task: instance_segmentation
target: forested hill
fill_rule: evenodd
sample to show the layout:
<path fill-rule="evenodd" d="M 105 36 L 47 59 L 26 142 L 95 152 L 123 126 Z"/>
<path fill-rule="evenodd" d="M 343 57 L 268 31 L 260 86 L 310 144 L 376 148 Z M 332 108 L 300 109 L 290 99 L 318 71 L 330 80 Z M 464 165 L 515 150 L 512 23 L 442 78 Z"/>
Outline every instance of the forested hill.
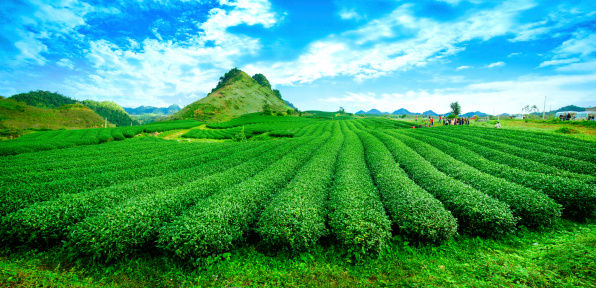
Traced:
<path fill-rule="evenodd" d="M 117 126 L 123 126 L 136 125 L 140 124 L 136 120 L 132 119 L 128 113 L 120 106 L 117 103 L 109 101 L 104 101 L 100 102 L 91 100 L 83 100 L 81 103 L 95 111 L 98 114 L 103 117 L 108 119 L 109 122 L 114 124 Z"/>
<path fill-rule="evenodd" d="M 13 99 L 0 99 L 0 138 L 11 138 L 21 136 L 24 130 L 31 129 L 35 129 L 39 130 L 44 129 L 54 130 L 63 129 L 75 129 L 101 127 L 104 123 L 104 119 L 91 109 L 81 104 L 66 104 L 54 109 L 44 109 L 31 106 Z"/>
<path fill-rule="evenodd" d="M 237 68 L 233 68 L 222 76 L 216 87 L 207 96 L 188 105 L 171 117 L 172 120 L 181 119 L 195 119 L 201 121 L 226 121 L 241 115 L 258 112 L 272 112 L 270 111 L 284 112 L 291 108 L 284 101 L 281 97 L 280 91 L 276 89 L 271 89 L 271 85 L 265 76 L 261 74 L 257 74 L 252 77 Z"/>
<path fill-rule="evenodd" d="M 74 104 L 78 103 L 78 101 L 62 95 L 56 92 L 53 92 L 38 90 L 36 91 L 31 91 L 27 93 L 22 93 L 11 96 L 10 98 L 18 102 L 23 102 L 30 106 L 45 109 L 52 109 L 57 108 L 64 105 L 70 104 Z"/>
<path fill-rule="evenodd" d="M 102 117 L 107 118 L 108 122 L 120 126 L 138 125 L 137 121 L 131 118 L 129 114 L 120 106 L 114 102 L 106 101 L 100 102 L 89 100 L 79 101 L 60 94 L 61 93 L 38 90 L 14 95 L 9 98 L 18 102 L 23 102 L 30 106 L 43 109 L 53 109 L 70 104 L 82 104 L 94 111 Z"/>

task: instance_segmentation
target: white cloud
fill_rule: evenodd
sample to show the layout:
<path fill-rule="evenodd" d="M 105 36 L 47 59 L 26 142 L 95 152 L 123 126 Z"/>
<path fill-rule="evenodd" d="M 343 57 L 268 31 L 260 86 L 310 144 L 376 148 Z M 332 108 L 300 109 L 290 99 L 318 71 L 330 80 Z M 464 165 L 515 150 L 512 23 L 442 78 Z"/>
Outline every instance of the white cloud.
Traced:
<path fill-rule="evenodd" d="M 580 30 L 573 33 L 573 37 L 570 39 L 564 42 L 557 48 L 553 52 L 559 57 L 563 57 L 571 55 L 579 55 L 583 57 L 587 56 L 591 54 L 596 51 L 596 34 L 592 31 Z"/>
<path fill-rule="evenodd" d="M 581 29 L 572 33 L 572 37 L 568 40 L 564 42 L 558 47 L 551 52 L 553 56 L 552 60 L 541 63 L 539 67 L 558 66 L 556 70 L 558 71 L 571 72 L 579 72 L 594 71 L 596 70 L 596 66 L 592 66 L 596 63 L 591 56 L 596 50 L 596 36 L 592 32 Z"/>
<path fill-rule="evenodd" d="M 175 97 L 198 98 L 202 97 L 215 86 L 218 78 L 229 69 L 233 67 L 240 57 L 256 53 L 261 46 L 259 40 L 242 35 L 235 35 L 227 32 L 226 28 L 242 24 L 270 27 L 278 21 L 268 2 L 260 0 L 252 1 L 243 0 L 235 2 L 220 1 L 231 9 L 214 8 L 209 12 L 210 17 L 203 23 L 197 25 L 204 31 L 181 42 L 163 41 L 148 38 L 141 42 L 129 39 L 126 45 L 118 45 L 106 40 L 89 41 L 89 48 L 86 52 L 87 59 L 96 70 L 88 75 L 69 77 L 65 86 L 71 86 L 74 96 L 79 98 L 110 97 L 121 105 L 135 106 L 148 103 L 155 105 L 169 105 L 167 97 Z M 206 45 L 208 41 L 214 42 Z"/>
<path fill-rule="evenodd" d="M 498 62 L 492 63 L 485 66 L 485 67 L 490 68 L 498 67 L 502 67 L 506 65 L 504 62 L 500 61 Z"/>
<path fill-rule="evenodd" d="M 55 63 L 59 66 L 68 68 L 72 70 L 73 68 L 74 70 L 74 63 L 68 59 L 64 58 Z"/>
<path fill-rule="evenodd" d="M 574 63 L 564 66 L 559 67 L 558 66 L 557 71 L 570 72 L 592 72 L 596 71 L 596 60 L 590 60 L 592 61 L 587 61 L 578 63 Z"/>
<path fill-rule="evenodd" d="M 507 56 L 508 58 L 521 55 L 521 53 L 515 52 L 513 53 L 512 53 Z"/>
<path fill-rule="evenodd" d="M 339 15 L 341 19 L 347 20 L 351 19 L 358 20 L 362 18 L 362 16 L 357 13 L 354 9 L 348 10 L 344 10 L 346 9 L 339 11 Z"/>
<path fill-rule="evenodd" d="M 466 0 L 436 0 L 440 2 L 445 2 L 449 4 L 454 6 L 459 5 L 460 1 L 461 2 Z M 468 2 L 475 4 L 479 4 L 483 2 L 482 0 L 468 0 Z"/>
<path fill-rule="evenodd" d="M 582 85 L 596 82 L 596 74 L 588 75 L 565 75 L 534 77 L 523 77 L 510 81 L 501 81 L 472 84 L 457 88 L 453 88 L 429 90 L 413 90 L 402 93 L 347 93 L 343 96 L 319 99 L 322 105 L 328 104 L 345 107 L 347 111 L 355 112 L 359 110 L 377 109 L 383 111 L 391 112 L 401 108 L 414 112 L 422 112 L 428 110 L 432 110 L 438 113 L 444 113 L 448 111 L 450 102 L 459 101 L 464 113 L 471 111 L 479 111 L 492 114 L 493 110 L 497 113 L 519 113 L 522 107 L 529 104 L 541 106 L 546 95 L 547 99 L 547 109 L 550 105 L 554 109 L 571 104 L 582 106 L 593 102 L 593 93 L 590 89 L 570 88 L 574 85 Z"/>
<path fill-rule="evenodd" d="M 563 3 L 559 5 L 540 21 L 518 25 L 515 30 L 515 37 L 509 40 L 510 42 L 528 41 L 535 40 L 545 36 L 555 38 L 566 35 L 571 28 L 575 28 L 579 23 L 592 21 L 593 11 L 589 5 L 584 5 L 580 8 L 580 4 L 564 3 L 564 1 L 559 1 Z"/>
<path fill-rule="evenodd" d="M 226 32 L 227 28 L 242 24 L 251 25 L 262 25 L 266 28 L 270 28 L 277 23 L 277 16 L 271 9 L 271 5 L 268 0 L 238 0 L 234 2 L 224 0 L 220 0 L 220 4 L 233 7 L 233 9 L 229 11 L 219 8 L 214 8 L 209 11 L 209 17 L 207 21 L 198 25 L 203 31 L 200 35 L 203 41 L 214 41 L 218 45 L 229 41 L 234 42 L 238 36 Z"/>
<path fill-rule="evenodd" d="M 564 59 L 547 61 L 542 62 L 539 66 L 540 67 L 556 66 L 566 64 L 568 64 L 580 61 L 580 59 L 576 58 L 572 58 L 568 59 Z"/>
<path fill-rule="evenodd" d="M 456 68 L 456 71 L 464 70 L 474 68 L 471 66 L 460 66 Z"/>
<path fill-rule="evenodd" d="M 463 76 L 434 76 L 432 79 L 428 80 L 430 82 L 442 84 L 453 83 L 461 83 L 468 82 L 468 80 Z"/>
<path fill-rule="evenodd" d="M 30 0 L 17 5 L 25 5 L 27 12 L 24 14 L 11 15 L 13 19 L 7 23 L 0 25 L 0 32 L 11 41 L 18 50 L 17 55 L 11 55 L 11 59 L 6 63 L 11 66 L 24 66 L 29 64 L 44 65 L 48 62 L 43 53 L 51 53 L 47 46 L 47 41 L 60 38 L 68 38 L 72 41 L 78 41 L 84 37 L 77 32 L 78 28 L 86 25 L 84 17 L 91 12 L 106 13 L 117 13 L 119 10 L 104 8 L 94 7 L 82 2 L 75 0 L 62 0 L 52 1 Z"/>
<path fill-rule="evenodd" d="M 271 76 L 272 82 L 284 85 L 292 85 L 296 83 L 308 83 L 320 78 L 341 75 L 352 76 L 357 80 L 380 77 L 394 71 L 405 71 L 417 67 L 421 67 L 464 50 L 464 43 L 474 39 L 486 40 L 509 33 L 515 29 L 516 20 L 520 13 L 535 6 L 532 0 L 515 0 L 505 2 L 490 10 L 483 10 L 452 22 L 439 22 L 428 18 L 414 17 L 411 4 L 402 5 L 385 17 L 373 20 L 357 29 L 337 35 L 332 35 L 324 39 L 311 43 L 304 54 L 300 55 L 296 60 L 289 62 L 266 63 L 262 62 L 250 64 L 243 67 L 247 71 L 264 73 Z M 410 31 L 410 34 L 401 35 L 399 31 Z"/>

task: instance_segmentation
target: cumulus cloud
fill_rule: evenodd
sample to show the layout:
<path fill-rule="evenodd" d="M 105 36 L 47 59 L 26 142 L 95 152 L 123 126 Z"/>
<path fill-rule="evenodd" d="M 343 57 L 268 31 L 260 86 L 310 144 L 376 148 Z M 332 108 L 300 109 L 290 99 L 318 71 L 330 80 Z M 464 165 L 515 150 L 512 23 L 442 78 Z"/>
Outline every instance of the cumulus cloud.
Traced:
<path fill-rule="evenodd" d="M 506 65 L 504 62 L 500 61 L 498 62 L 492 63 L 485 66 L 485 67 L 490 68 L 498 67 L 502 67 Z"/>
<path fill-rule="evenodd" d="M 464 70 L 474 68 L 471 66 L 460 66 L 456 68 L 456 71 Z"/>
<path fill-rule="evenodd" d="M 229 39 L 239 37 L 226 31 L 227 28 L 242 24 L 251 25 L 262 25 L 266 28 L 270 28 L 277 23 L 277 16 L 271 9 L 271 3 L 267 0 L 238 0 L 234 2 L 225 0 L 220 0 L 220 4 L 233 7 L 230 11 L 220 8 L 214 8 L 209 11 L 209 17 L 206 22 L 199 24 L 199 28 L 203 30 L 201 37 L 203 41 L 215 41 L 216 44 L 221 44 L 230 41 L 234 41 L 237 39 Z"/>

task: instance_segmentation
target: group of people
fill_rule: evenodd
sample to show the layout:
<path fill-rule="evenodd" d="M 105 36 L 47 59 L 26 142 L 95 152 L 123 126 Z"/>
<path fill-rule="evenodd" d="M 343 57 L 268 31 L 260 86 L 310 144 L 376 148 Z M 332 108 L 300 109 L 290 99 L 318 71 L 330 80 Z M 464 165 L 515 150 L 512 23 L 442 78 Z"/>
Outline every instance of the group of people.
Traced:
<path fill-rule="evenodd" d="M 563 114 L 559 115 L 559 119 L 562 121 L 566 121 L 566 120 L 568 121 L 572 119 L 572 117 L 570 113 L 566 113 L 568 114 Z"/>
<path fill-rule="evenodd" d="M 449 119 L 443 116 L 439 116 L 438 123 L 444 122 L 443 123 L 443 125 L 469 125 L 469 118 L 457 118 Z M 435 120 L 433 117 L 429 116 L 428 120 L 428 124 L 427 122 L 424 123 L 424 127 L 422 124 L 418 124 L 418 128 L 427 127 L 433 127 L 434 125 Z M 416 121 L 418 121 L 418 116 L 416 116 Z M 411 127 L 416 129 L 416 126 Z"/>
<path fill-rule="evenodd" d="M 445 118 L 443 122 L 443 125 L 469 125 L 469 118 L 459 118 L 447 119 Z"/>

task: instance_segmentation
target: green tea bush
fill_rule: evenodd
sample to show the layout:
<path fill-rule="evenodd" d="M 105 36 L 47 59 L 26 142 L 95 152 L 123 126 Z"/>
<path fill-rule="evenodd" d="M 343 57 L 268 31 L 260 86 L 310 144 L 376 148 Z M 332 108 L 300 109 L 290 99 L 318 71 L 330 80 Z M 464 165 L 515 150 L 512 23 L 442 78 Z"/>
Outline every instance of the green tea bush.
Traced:
<path fill-rule="evenodd" d="M 303 251 L 311 247 L 323 236 L 327 234 L 326 221 L 327 211 L 326 207 L 328 190 L 331 185 L 335 167 L 336 159 L 343 142 L 343 135 L 340 130 L 339 124 L 335 123 L 331 138 L 327 143 L 320 148 L 306 165 L 299 170 L 294 178 L 287 187 L 275 196 L 263 212 L 257 224 L 257 231 L 262 237 L 264 242 L 272 246 L 287 247 L 294 251 Z"/>
<path fill-rule="evenodd" d="M 391 154 L 381 142 L 367 132 L 361 131 L 359 135 L 365 149 L 366 159 L 376 184 L 380 191 L 383 204 L 393 223 L 399 230 L 395 232 L 405 235 L 409 240 L 425 242 L 438 243 L 452 238 L 457 232 L 457 221 L 439 200 L 412 181 L 396 162 Z"/>
<path fill-rule="evenodd" d="M 395 136 L 391 137 L 386 134 L 373 131 L 373 134 L 387 146 L 400 165 L 417 184 L 438 198 L 453 215 L 458 219 L 459 229 L 466 233 L 477 235 L 497 235 L 512 232 L 515 228 L 517 221 L 508 205 L 493 198 L 461 182 L 447 176 L 439 171 L 423 158 L 404 144 Z"/>
<path fill-rule="evenodd" d="M 377 255 L 386 249 L 391 236 L 391 223 L 380 200 L 379 192 L 374 185 L 370 173 L 367 168 L 362 144 L 355 133 L 347 128 L 346 123 L 342 122 L 342 129 L 345 139 L 338 158 L 334 185 L 329 194 L 329 224 L 331 231 L 342 245 L 348 249 L 349 253 L 357 258 Z"/>
<path fill-rule="evenodd" d="M 553 224 L 554 221 L 561 216 L 561 205 L 556 203 L 555 201 L 544 194 L 517 184 L 481 172 L 472 167 L 460 162 L 428 144 L 413 139 L 405 135 L 400 135 L 400 140 L 428 161 L 436 168 L 447 175 L 469 185 L 486 194 L 505 203 L 509 204 L 514 215 L 520 218 L 519 223 L 529 227 L 547 226 Z M 452 146 L 446 149 L 460 149 Z"/>

